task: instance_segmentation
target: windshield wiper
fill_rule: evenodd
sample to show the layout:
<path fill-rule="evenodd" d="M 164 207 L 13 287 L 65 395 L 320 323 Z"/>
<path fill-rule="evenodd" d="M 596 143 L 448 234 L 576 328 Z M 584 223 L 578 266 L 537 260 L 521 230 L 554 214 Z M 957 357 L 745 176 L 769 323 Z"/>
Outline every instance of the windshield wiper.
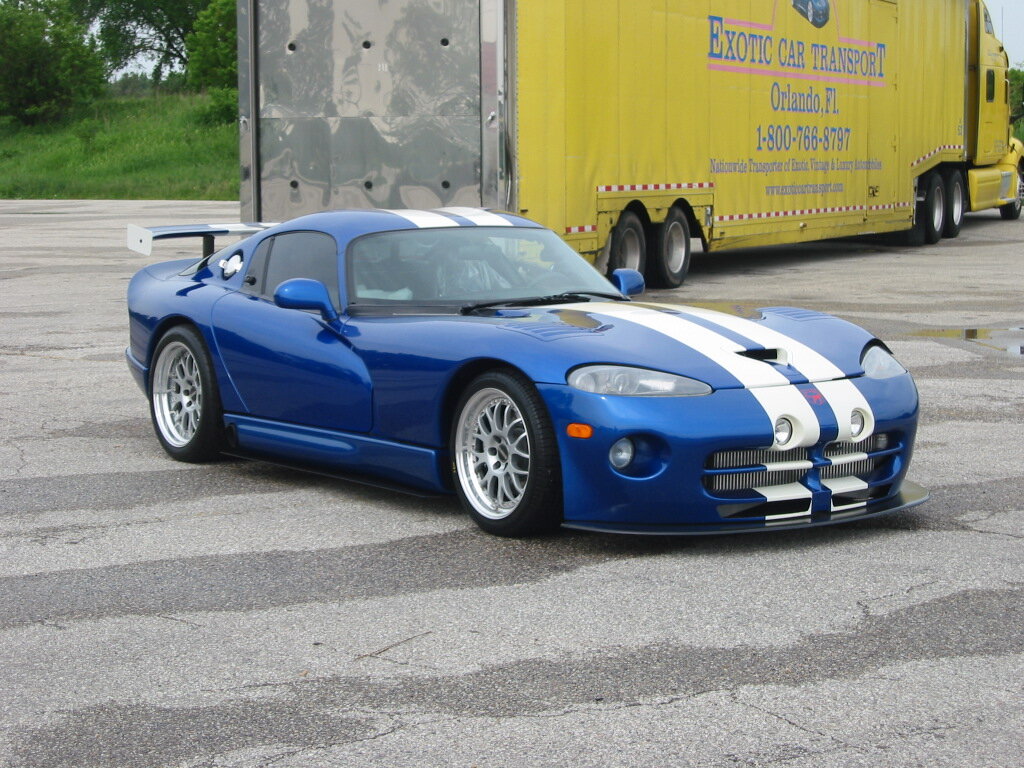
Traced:
<path fill-rule="evenodd" d="M 629 301 L 626 297 L 618 293 L 591 291 L 574 291 L 542 296 L 496 300 L 467 304 L 461 307 L 460 314 L 470 314 L 482 309 L 505 306 L 509 307 L 536 306 L 581 301 L 590 301 L 595 298 L 619 301 Z"/>

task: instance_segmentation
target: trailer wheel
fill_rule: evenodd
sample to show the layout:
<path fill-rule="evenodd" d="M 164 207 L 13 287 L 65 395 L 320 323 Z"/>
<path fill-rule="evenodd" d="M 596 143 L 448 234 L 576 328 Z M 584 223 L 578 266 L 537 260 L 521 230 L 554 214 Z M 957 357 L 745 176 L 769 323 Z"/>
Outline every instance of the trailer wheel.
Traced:
<path fill-rule="evenodd" d="M 947 238 L 954 238 L 958 236 L 963 220 L 966 207 L 966 194 L 964 178 L 961 172 L 956 169 L 952 169 L 945 176 L 946 203 L 944 225 L 942 235 Z"/>
<path fill-rule="evenodd" d="M 944 226 L 946 213 L 945 196 L 945 188 L 940 174 L 936 172 L 931 172 L 924 179 L 925 192 L 923 201 L 918 203 L 917 213 L 923 224 L 924 243 L 929 244 L 934 244 L 941 238 Z"/>
<path fill-rule="evenodd" d="M 682 284 L 687 274 L 691 258 L 690 233 L 687 215 L 677 206 L 672 206 L 669 211 L 663 224 L 655 226 L 650 259 L 647 268 L 647 280 L 653 287 L 664 288 L 676 288 Z"/>
<path fill-rule="evenodd" d="M 1000 207 L 999 209 L 1002 219 L 1007 220 L 1016 220 L 1020 218 L 1022 209 L 1022 204 L 1024 204 L 1024 168 L 1018 168 L 1018 175 L 1017 196 L 1015 201 Z"/>
<path fill-rule="evenodd" d="M 611 235 L 611 244 L 609 262 L 609 274 L 619 268 L 630 268 L 644 273 L 646 262 L 646 242 L 643 226 L 639 217 L 631 211 L 623 211 Z"/>

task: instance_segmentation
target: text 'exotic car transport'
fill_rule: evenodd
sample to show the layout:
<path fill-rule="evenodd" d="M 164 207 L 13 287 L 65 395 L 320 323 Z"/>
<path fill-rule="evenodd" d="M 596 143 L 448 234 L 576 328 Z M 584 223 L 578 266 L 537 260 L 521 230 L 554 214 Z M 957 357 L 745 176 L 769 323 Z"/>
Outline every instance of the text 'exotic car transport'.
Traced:
<path fill-rule="evenodd" d="M 148 254 L 154 239 L 202 235 L 209 252 L 202 259 L 155 264 L 138 272 L 129 284 L 130 368 L 149 399 L 156 434 L 165 451 L 180 461 L 203 461 L 224 453 L 459 497 L 474 521 L 491 533 L 514 536 L 557 527 L 640 533 L 710 533 L 822 525 L 890 512 L 925 501 L 924 490 L 905 479 L 917 430 L 918 398 L 914 382 L 881 341 L 857 326 L 823 313 L 790 308 L 766 308 L 750 319 L 697 308 L 630 300 L 643 291 L 643 278 L 635 270 L 617 270 L 610 283 L 552 232 L 520 216 L 472 208 L 365 210 L 316 213 L 281 224 L 129 228 L 129 246 Z M 214 253 L 211 240 L 217 234 L 247 234 L 247 238 Z"/>

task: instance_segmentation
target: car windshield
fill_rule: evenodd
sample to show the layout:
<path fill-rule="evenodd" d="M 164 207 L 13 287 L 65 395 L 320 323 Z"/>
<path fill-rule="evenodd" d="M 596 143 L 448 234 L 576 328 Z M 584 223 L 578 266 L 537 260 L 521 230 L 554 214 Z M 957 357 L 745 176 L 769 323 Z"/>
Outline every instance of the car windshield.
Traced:
<path fill-rule="evenodd" d="M 564 294 L 591 294 L 619 297 L 618 291 L 588 263 L 552 232 L 544 229 L 519 227 L 453 227 L 447 228 L 392 231 L 365 236 L 354 241 L 347 250 L 349 293 L 355 304 L 467 305 L 524 301 Z"/>

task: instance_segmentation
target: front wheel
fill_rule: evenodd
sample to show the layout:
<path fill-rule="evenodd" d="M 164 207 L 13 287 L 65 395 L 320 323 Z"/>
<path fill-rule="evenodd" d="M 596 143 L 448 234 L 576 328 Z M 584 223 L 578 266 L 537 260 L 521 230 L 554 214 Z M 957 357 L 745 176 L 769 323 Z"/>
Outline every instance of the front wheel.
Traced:
<path fill-rule="evenodd" d="M 519 375 L 497 371 L 481 375 L 472 382 L 459 401 L 451 434 L 452 466 L 454 486 L 462 504 L 479 527 L 492 534 L 513 537 L 522 536 L 554 528 L 562 521 L 561 473 L 557 444 L 546 408 L 535 388 Z"/>
<path fill-rule="evenodd" d="M 1016 220 L 1020 218 L 1022 209 L 1022 204 L 1024 204 L 1024 169 L 1018 169 L 1018 175 L 1017 196 L 1014 202 L 1002 206 L 998 209 L 1003 220 Z"/>
<path fill-rule="evenodd" d="M 216 458 L 220 450 L 222 429 L 220 401 L 210 358 L 202 338 L 196 330 L 188 326 L 178 326 L 170 330 L 160 339 L 154 354 L 154 362 L 150 372 L 149 395 L 151 416 L 156 434 L 164 450 L 175 459 L 187 462 L 204 462 Z"/>

